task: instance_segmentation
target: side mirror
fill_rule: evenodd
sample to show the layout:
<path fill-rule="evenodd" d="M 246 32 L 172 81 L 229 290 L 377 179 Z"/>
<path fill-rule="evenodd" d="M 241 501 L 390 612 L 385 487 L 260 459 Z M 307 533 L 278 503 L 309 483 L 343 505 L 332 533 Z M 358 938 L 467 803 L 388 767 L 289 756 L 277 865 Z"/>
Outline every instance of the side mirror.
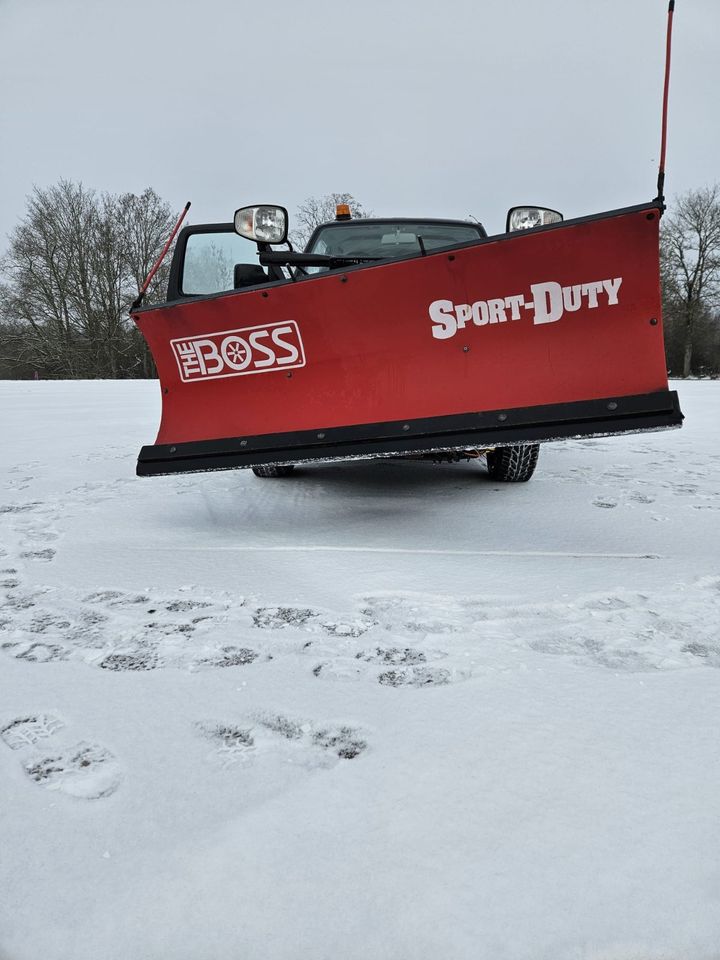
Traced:
<path fill-rule="evenodd" d="M 530 229 L 555 223 L 563 220 L 563 215 L 557 211 L 545 208 L 524 206 L 510 208 L 507 215 L 506 224 L 506 232 L 513 232 L 519 230 Z"/>
<path fill-rule="evenodd" d="M 256 242 L 275 244 L 283 243 L 287 239 L 288 225 L 288 213 L 285 207 L 271 205 L 259 205 L 241 208 L 236 211 L 234 218 L 234 228 L 236 233 L 243 237 Z"/>

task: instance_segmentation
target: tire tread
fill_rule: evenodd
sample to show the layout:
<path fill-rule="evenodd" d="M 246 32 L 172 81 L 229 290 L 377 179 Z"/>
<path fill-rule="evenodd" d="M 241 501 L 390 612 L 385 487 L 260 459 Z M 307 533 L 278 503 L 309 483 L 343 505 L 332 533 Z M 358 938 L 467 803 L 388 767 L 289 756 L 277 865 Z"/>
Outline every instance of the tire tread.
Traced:
<path fill-rule="evenodd" d="M 252 466 L 252 470 L 256 477 L 263 478 L 283 478 L 288 477 L 294 472 L 294 465 L 290 464 L 281 465 L 265 464 L 265 465 Z"/>
<path fill-rule="evenodd" d="M 524 444 L 498 448 L 489 452 L 487 456 L 488 473 L 493 480 L 504 482 L 526 482 L 532 477 L 537 464 L 539 453 L 539 444 Z"/>

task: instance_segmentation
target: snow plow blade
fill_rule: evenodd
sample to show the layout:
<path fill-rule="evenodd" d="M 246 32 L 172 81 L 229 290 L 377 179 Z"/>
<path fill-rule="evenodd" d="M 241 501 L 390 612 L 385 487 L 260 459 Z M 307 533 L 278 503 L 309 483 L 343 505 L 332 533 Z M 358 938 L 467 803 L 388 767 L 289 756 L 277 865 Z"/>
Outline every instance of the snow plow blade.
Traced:
<path fill-rule="evenodd" d="M 677 427 L 683 422 L 676 393 L 668 390 L 661 318 L 658 245 L 659 206 L 653 203 L 473 242 L 441 251 L 214 295 L 181 300 L 132 312 L 156 362 L 162 390 L 162 421 L 155 445 L 142 447 L 136 472 L 151 475 L 325 460 L 367 458 L 487 447 Z"/>

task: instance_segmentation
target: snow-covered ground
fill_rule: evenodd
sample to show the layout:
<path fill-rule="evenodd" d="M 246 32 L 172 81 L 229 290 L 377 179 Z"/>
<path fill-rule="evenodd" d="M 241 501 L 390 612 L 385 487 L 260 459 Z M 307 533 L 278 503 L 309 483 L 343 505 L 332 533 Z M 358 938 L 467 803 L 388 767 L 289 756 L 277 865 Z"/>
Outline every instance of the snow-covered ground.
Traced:
<path fill-rule="evenodd" d="M 3 960 L 609 960 L 710 960 L 720 953 L 720 382 L 679 384 L 687 421 L 682 431 L 546 445 L 531 484 L 499 486 L 479 466 L 384 462 L 306 467 L 291 480 L 261 481 L 244 471 L 138 481 L 133 466 L 140 444 L 153 441 L 159 410 L 158 385 L 150 382 L 96 383 L 0 383 L 0 955 Z"/>

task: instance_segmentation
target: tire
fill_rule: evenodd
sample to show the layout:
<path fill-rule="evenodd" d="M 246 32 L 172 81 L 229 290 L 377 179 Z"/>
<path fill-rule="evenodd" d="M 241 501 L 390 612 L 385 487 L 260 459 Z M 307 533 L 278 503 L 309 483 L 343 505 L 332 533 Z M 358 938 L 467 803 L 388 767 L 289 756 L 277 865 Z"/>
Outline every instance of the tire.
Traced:
<path fill-rule="evenodd" d="M 294 470 L 294 465 L 263 465 L 251 467 L 256 477 L 263 478 L 282 478 L 290 476 Z"/>
<path fill-rule="evenodd" d="M 540 444 L 527 444 L 497 448 L 487 453 L 487 461 L 488 473 L 493 480 L 504 482 L 526 482 L 532 477 L 537 464 Z"/>

